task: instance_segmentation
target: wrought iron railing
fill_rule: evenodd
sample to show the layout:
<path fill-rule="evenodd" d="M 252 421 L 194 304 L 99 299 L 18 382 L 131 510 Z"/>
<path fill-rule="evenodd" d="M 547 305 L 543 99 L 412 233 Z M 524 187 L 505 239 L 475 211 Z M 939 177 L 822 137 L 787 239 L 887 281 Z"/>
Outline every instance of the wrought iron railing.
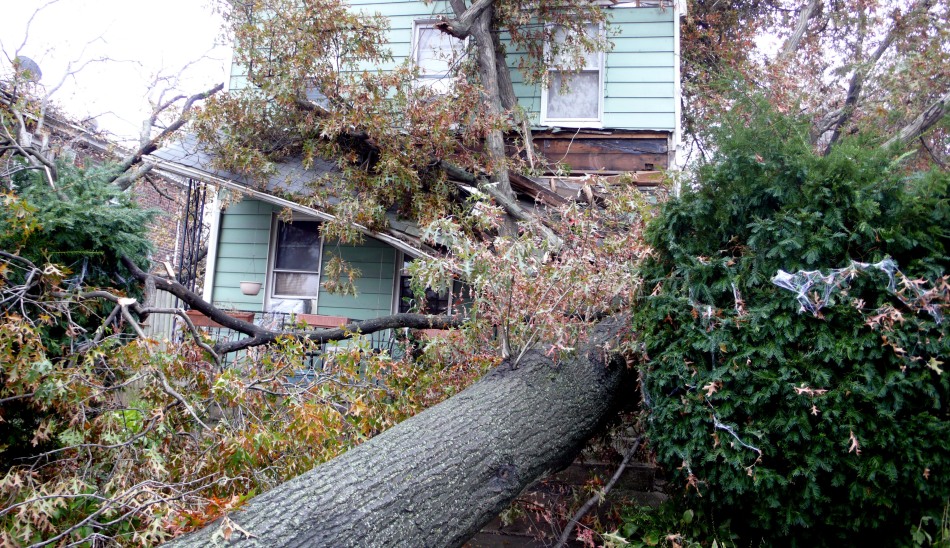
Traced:
<path fill-rule="evenodd" d="M 320 344 L 305 356 L 305 368 L 318 372 L 323 369 L 327 357 L 335 352 L 357 345 L 365 351 L 377 353 L 386 352 L 395 358 L 402 357 L 405 337 L 392 329 L 360 336 L 357 340 L 346 340 Z M 241 319 L 271 330 L 288 331 L 306 331 L 314 328 L 301 321 L 302 316 L 290 313 L 279 312 L 232 311 L 228 312 Z M 197 327 L 215 343 L 238 340 L 246 335 L 219 325 L 205 318 L 197 320 L 193 315 L 192 319 Z M 223 365 L 228 365 L 247 357 L 247 352 L 239 351 L 222 356 Z"/>

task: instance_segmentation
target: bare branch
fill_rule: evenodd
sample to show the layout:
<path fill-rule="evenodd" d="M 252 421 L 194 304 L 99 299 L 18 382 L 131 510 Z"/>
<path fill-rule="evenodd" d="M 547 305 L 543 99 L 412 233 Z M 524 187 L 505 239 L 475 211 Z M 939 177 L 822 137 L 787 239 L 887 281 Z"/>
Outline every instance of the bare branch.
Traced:
<path fill-rule="evenodd" d="M 367 334 L 390 329 L 402 328 L 425 329 L 447 329 L 462 326 L 465 318 L 461 316 L 443 316 L 407 313 L 393 315 L 362 321 L 353 321 L 343 327 L 305 331 L 275 331 L 233 317 L 204 300 L 198 295 L 175 281 L 165 279 L 149 274 L 142 270 L 127 257 L 121 257 L 122 262 L 135 278 L 143 282 L 147 280 L 154 283 L 156 288 L 171 293 L 190 306 L 226 328 L 248 335 L 246 338 L 234 341 L 220 341 L 214 347 L 214 351 L 221 355 L 252 347 L 271 344 L 280 337 L 285 336 L 322 343 L 350 338 L 359 334 Z"/>
<path fill-rule="evenodd" d="M 144 156 L 156 150 L 163 139 L 179 129 L 187 122 L 191 110 L 196 102 L 204 100 L 223 89 L 223 82 L 211 88 L 187 98 L 176 120 L 166 127 L 155 137 L 148 138 L 148 132 L 157 119 L 159 115 L 185 97 L 179 96 L 157 107 L 152 113 L 147 124 L 143 129 L 143 133 L 139 147 L 123 160 L 120 164 L 120 174 L 111 182 L 123 190 L 129 188 L 135 180 L 147 173 L 151 168 L 129 171 L 134 166 L 142 162 Z"/>
<path fill-rule="evenodd" d="M 50 99 L 65 83 L 69 77 L 73 77 L 91 64 L 105 62 L 121 62 L 105 57 L 98 57 L 84 61 L 78 66 L 74 67 L 75 60 L 68 63 L 66 70 L 59 82 L 49 89 L 43 98 L 43 109 L 44 113 Z M 90 44 L 101 39 L 101 37 L 97 37 L 86 44 L 83 50 Z"/>
<path fill-rule="evenodd" d="M 193 338 L 194 342 L 203 350 L 209 353 L 212 357 L 216 365 L 221 366 L 221 357 L 211 346 L 204 342 L 200 333 L 189 316 L 181 308 L 175 309 L 146 308 L 145 311 L 149 314 L 175 314 L 184 322 Z"/>
<path fill-rule="evenodd" d="M 155 374 L 160 381 L 165 392 L 179 402 L 203 429 L 209 432 L 214 432 L 207 424 L 203 422 L 193 408 L 182 395 L 171 386 L 166 376 L 160 370 L 156 369 Z"/>
<path fill-rule="evenodd" d="M 18 48 L 14 52 L 14 57 L 17 57 L 28 41 L 32 24 L 36 16 L 45 9 L 50 6 L 59 2 L 61 0 L 49 0 L 49 1 L 36 9 L 34 11 L 31 15 L 26 24 L 23 40 Z M 8 60 L 12 61 L 8 56 Z"/>
<path fill-rule="evenodd" d="M 900 29 L 900 19 L 895 19 L 877 48 L 869 58 L 856 67 L 850 81 L 845 101 L 840 116 L 833 120 L 830 129 L 832 133 L 823 153 L 828 153 L 841 136 L 842 128 L 852 119 L 865 82 L 868 76 L 894 42 Z M 908 18 L 919 12 L 929 10 L 937 0 L 920 0 L 905 13 L 904 18 Z"/>
<path fill-rule="evenodd" d="M 937 156 L 937 155 L 932 148 L 922 136 L 917 139 L 919 139 L 923 147 L 934 162 L 943 169 L 947 169 L 948 167 L 947 163 Z"/>
<path fill-rule="evenodd" d="M 934 125 L 941 121 L 950 111 L 950 91 L 948 91 L 931 104 L 919 115 L 911 122 L 900 130 L 897 135 L 888 140 L 883 146 L 888 147 L 897 144 L 905 145 L 916 139 L 922 135 Z"/>
<path fill-rule="evenodd" d="M 16 395 L 2 398 L 0 398 L 0 404 L 3 404 L 12 401 L 23 399 L 27 399 L 33 397 L 35 393 L 30 391 L 29 393 L 21 394 Z"/>
<path fill-rule="evenodd" d="M 784 44 L 776 59 L 777 62 L 783 62 L 789 59 L 797 50 L 806 32 L 809 20 L 813 17 L 818 7 L 821 3 L 821 0 L 809 0 L 808 4 L 801 9 L 795 28 Z"/>
<path fill-rule="evenodd" d="M 337 328 L 316 329 L 311 331 L 273 331 L 261 329 L 259 333 L 245 339 L 233 341 L 222 341 L 215 345 L 216 350 L 222 354 L 233 352 L 255 346 L 260 346 L 273 343 L 280 337 L 288 336 L 320 343 L 346 339 L 361 334 L 368 334 L 391 329 L 407 328 L 414 329 L 433 329 L 442 330 L 460 327 L 464 322 L 465 318 L 461 316 L 432 315 L 408 313 L 400 313 L 378 318 L 360 321 L 354 321 Z"/>
<path fill-rule="evenodd" d="M 569 521 L 558 540 L 555 548 L 561 548 L 567 545 L 571 533 L 581 518 L 585 515 L 596 505 L 600 503 L 609 492 L 622 474 L 632 457 L 636 452 L 641 442 L 641 438 L 637 438 L 631 447 L 626 453 L 620 465 L 608 483 L 582 506 Z"/>

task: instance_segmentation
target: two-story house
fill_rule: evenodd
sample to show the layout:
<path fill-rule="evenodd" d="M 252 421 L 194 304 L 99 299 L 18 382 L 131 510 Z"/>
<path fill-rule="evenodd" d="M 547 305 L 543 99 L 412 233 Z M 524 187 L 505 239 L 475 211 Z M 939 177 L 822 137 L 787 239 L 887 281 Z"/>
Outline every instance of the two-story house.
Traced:
<path fill-rule="evenodd" d="M 309 315 L 315 325 L 338 322 L 340 317 L 362 320 L 405 310 L 409 292 L 404 264 L 425 252 L 413 225 L 394 220 L 386 233 L 367 231 L 363 245 L 345 245 L 324 240 L 317 229 L 329 214 L 282 197 L 302 189 L 303 181 L 321 171 L 329 173 L 336 169 L 333 163 L 317 161 L 306 175 L 297 164 L 281 164 L 268 186 L 252 185 L 238 175 L 209 168 L 210 160 L 193 141 L 185 139 L 155 154 L 165 170 L 219 187 L 210 215 L 210 229 L 204 297 L 220 307 L 258 312 L 290 312 Z M 580 177 L 593 173 L 609 177 L 628 172 L 645 187 L 656 183 L 659 171 L 672 167 L 679 135 L 679 21 L 686 4 L 681 0 L 602 1 L 609 19 L 611 50 L 587 55 L 580 70 L 567 76 L 552 72 L 545 84 L 527 85 L 514 64 L 516 55 L 509 55 L 511 76 L 520 107 L 529 115 L 536 150 L 562 169 L 542 177 L 513 176 L 513 187 L 529 200 L 569 199 L 577 195 Z M 447 8 L 446 2 L 351 0 L 351 9 L 379 13 L 390 19 L 389 44 L 396 64 L 409 59 L 418 66 L 422 85 L 443 86 L 447 74 L 446 53 L 460 46 L 434 26 Z M 331 255 L 339 256 L 361 272 L 356 295 L 336 295 L 323 288 L 321 276 Z M 230 90 L 246 86 L 246 76 L 237 64 L 231 70 Z M 440 312 L 451 306 L 448 296 L 432 297 L 429 308 Z M 293 223 L 284 223 L 277 214 L 286 209 L 293 211 Z M 249 286 L 240 282 L 259 282 L 260 288 Z"/>

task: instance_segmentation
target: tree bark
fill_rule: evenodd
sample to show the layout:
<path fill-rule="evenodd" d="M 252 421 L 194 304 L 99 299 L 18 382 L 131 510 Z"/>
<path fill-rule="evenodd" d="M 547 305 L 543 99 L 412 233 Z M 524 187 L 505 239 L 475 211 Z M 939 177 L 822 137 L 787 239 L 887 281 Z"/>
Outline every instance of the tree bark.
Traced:
<path fill-rule="evenodd" d="M 807 4 L 803 6 L 796 23 L 795 28 L 783 46 L 777 57 L 777 62 L 783 62 L 787 60 L 797 51 L 804 36 L 807 30 L 809 20 L 814 16 L 816 10 L 821 4 L 821 0 L 809 0 Z"/>
<path fill-rule="evenodd" d="M 460 546 L 536 479 L 571 462 L 587 438 L 602 424 L 620 398 L 626 367 L 615 351 L 619 333 L 629 324 L 626 318 L 612 318 L 600 324 L 575 356 L 556 363 L 539 351 L 529 351 L 516 366 L 508 361 L 469 388 L 346 453 L 254 499 L 243 509 L 228 517 L 237 526 L 219 522 L 169 544 L 174 547 L 207 546 L 226 529 L 230 530 L 230 545 L 280 547 L 305 546 Z"/>
<path fill-rule="evenodd" d="M 911 141 L 918 138 L 933 126 L 942 120 L 950 111 L 950 90 L 928 106 L 925 110 L 906 126 L 884 144 L 885 148 L 898 143 L 905 145 Z"/>
<path fill-rule="evenodd" d="M 485 94 L 486 105 L 491 116 L 501 116 L 505 111 L 502 94 L 499 85 L 499 75 L 498 58 L 492 34 L 493 10 L 493 1 L 478 0 L 470 7 L 466 7 L 464 0 L 451 0 L 450 3 L 457 18 L 441 24 L 442 30 L 460 38 L 470 37 L 474 40 L 477 65 L 481 84 Z M 496 186 L 499 193 L 511 199 L 515 197 L 510 185 L 503 132 L 497 128 L 490 131 L 486 137 L 484 146 L 492 166 L 491 183 Z"/>

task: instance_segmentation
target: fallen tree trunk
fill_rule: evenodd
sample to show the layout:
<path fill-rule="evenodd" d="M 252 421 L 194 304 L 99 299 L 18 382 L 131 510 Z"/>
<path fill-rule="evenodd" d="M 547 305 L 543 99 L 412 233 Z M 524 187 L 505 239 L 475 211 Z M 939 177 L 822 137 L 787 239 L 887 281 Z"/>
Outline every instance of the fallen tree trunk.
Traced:
<path fill-rule="evenodd" d="M 169 543 L 177 547 L 206 546 L 230 536 L 230 545 L 279 547 L 304 546 L 460 546 L 510 503 L 529 483 L 570 463 L 585 442 L 616 406 L 626 368 L 615 347 L 629 321 L 614 317 L 600 324 L 575 356 L 555 363 L 540 351 L 528 351 L 517 365 L 506 362 L 470 388 L 406 421 L 337 458 L 322 465 L 253 499 L 245 508 L 204 529 Z"/>

